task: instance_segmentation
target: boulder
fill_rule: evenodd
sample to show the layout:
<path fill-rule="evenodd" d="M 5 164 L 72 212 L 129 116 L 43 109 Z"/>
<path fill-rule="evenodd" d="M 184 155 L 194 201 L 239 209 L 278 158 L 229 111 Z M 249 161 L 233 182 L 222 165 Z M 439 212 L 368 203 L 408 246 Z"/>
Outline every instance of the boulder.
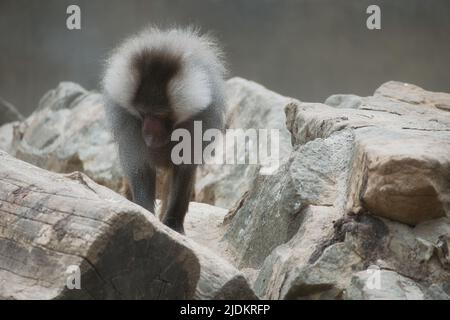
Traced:
<path fill-rule="evenodd" d="M 164 226 L 153 214 L 134 204 L 107 188 L 98 185 L 84 174 L 77 172 L 65 175 L 52 173 L 16 159 L 0 151 L 0 267 L 0 298 L 5 299 L 219 299 L 256 298 L 244 275 L 227 262 L 207 249 Z"/>
<path fill-rule="evenodd" d="M 413 281 L 393 271 L 387 270 L 381 270 L 377 267 L 359 272 L 353 276 L 350 284 L 346 292 L 346 299 L 357 300 L 424 300 L 424 295 L 419 286 Z"/>
<path fill-rule="evenodd" d="M 11 153 L 18 158 L 48 170 L 61 173 L 68 173 L 74 171 L 82 171 L 95 181 L 112 189 L 118 191 L 123 187 L 123 176 L 119 164 L 116 150 L 104 118 L 103 98 L 100 94 L 87 91 L 75 83 L 63 82 L 56 88 L 48 92 L 41 100 L 37 109 L 24 121 L 17 126 L 15 131 Z"/>
<path fill-rule="evenodd" d="M 287 126 L 292 135 L 293 150 L 282 167 L 273 176 L 258 176 L 247 193 L 226 219 L 227 229 L 222 241 L 227 244 L 238 268 L 251 268 L 255 270 L 253 287 L 258 296 L 267 299 L 354 299 L 381 298 L 422 299 L 445 298 L 450 294 L 448 260 L 450 177 L 450 119 L 444 106 L 445 94 L 439 97 L 418 87 L 402 84 L 402 96 L 384 93 L 394 84 L 390 82 L 380 87 L 373 96 L 336 95 L 329 98 L 326 104 L 291 101 L 285 107 Z M 364 274 L 370 266 L 379 268 L 386 281 L 396 281 L 391 285 L 384 286 L 385 293 L 367 291 L 360 285 L 364 281 Z"/>
<path fill-rule="evenodd" d="M 261 175 L 257 177 L 247 197 L 232 219 L 224 237 L 235 255 L 237 264 L 241 267 L 247 267 L 258 268 L 274 248 L 290 240 L 303 222 L 305 210 L 308 206 L 320 206 L 327 207 L 331 206 L 344 207 L 343 191 L 349 166 L 349 154 L 352 147 L 353 136 L 351 132 L 347 130 L 335 134 L 324 140 L 318 139 L 295 149 L 287 160 L 274 175 L 268 176 Z"/>
<path fill-rule="evenodd" d="M 350 210 L 358 210 L 362 208 L 374 214 L 414 226 L 423 221 L 446 216 L 450 211 L 450 147 L 450 131 L 445 134 L 412 131 L 392 130 L 377 128 L 365 128 L 358 131 L 356 138 L 356 145 L 353 166 L 352 170 L 353 174 L 349 204 Z"/>
<path fill-rule="evenodd" d="M 446 111 L 450 111 L 450 94 L 448 93 L 427 91 L 420 87 L 415 85 L 396 81 L 389 81 L 381 86 L 375 91 L 374 96 L 383 96 L 416 105 L 421 105 L 425 107 L 435 107 Z"/>
<path fill-rule="evenodd" d="M 1 153 L 0 172 L 0 222 L 1 271 L 0 296 L 7 298 L 53 298 L 130 297 L 214 299 L 218 298 L 311 299 L 450 299 L 450 135 L 449 94 L 427 91 L 414 85 L 397 82 L 384 83 L 372 96 L 364 97 L 348 94 L 333 95 L 322 104 L 302 102 L 276 94 L 255 83 L 234 77 L 227 82 L 229 101 L 227 128 L 272 128 L 280 130 L 280 167 L 269 175 L 258 165 L 205 165 L 198 173 L 195 199 L 204 203 L 191 202 L 185 223 L 186 237 L 169 230 L 152 215 L 106 188 L 99 186 L 83 174 L 59 175 L 35 168 Z M 47 169 L 62 172 L 81 170 L 95 180 L 117 191 L 124 186 L 113 145 L 105 126 L 101 96 L 94 92 L 87 92 L 76 84 L 64 83 L 44 97 L 38 109 L 26 121 L 9 123 L 0 127 L 0 148 Z M 68 290 L 64 284 L 67 279 L 66 269 L 69 264 L 79 266 L 89 292 Z"/>
<path fill-rule="evenodd" d="M 435 107 L 444 105 L 444 98 L 439 98 L 440 104 L 433 100 L 434 95 L 415 86 L 390 82 L 380 87 L 372 97 L 360 97 L 358 105 L 353 102 L 357 99 L 352 95 L 342 95 L 338 98 L 329 98 L 336 108 L 321 104 L 306 103 L 290 104 L 286 107 L 287 123 L 293 137 L 294 144 L 303 144 L 314 139 L 328 137 L 334 132 L 349 128 L 354 132 L 355 140 L 349 198 L 348 211 L 366 210 L 374 214 L 412 225 L 431 219 L 446 216 L 450 209 L 450 187 L 447 182 L 450 178 L 450 119 L 447 111 Z M 394 84 L 402 89 L 402 95 L 396 96 L 392 93 Z M 408 91 L 411 95 L 408 101 Z M 346 108 L 352 104 L 353 108 Z"/>

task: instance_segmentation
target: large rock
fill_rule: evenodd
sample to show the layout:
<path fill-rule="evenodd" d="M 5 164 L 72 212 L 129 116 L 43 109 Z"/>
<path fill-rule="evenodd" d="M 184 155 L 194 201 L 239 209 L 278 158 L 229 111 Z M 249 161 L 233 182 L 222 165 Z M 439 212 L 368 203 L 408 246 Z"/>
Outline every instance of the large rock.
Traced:
<path fill-rule="evenodd" d="M 327 104 L 291 102 L 286 106 L 286 121 L 295 148 L 286 162 L 275 175 L 257 178 L 248 192 L 225 220 L 230 225 L 222 241 L 229 245 L 236 266 L 254 268 L 254 288 L 259 297 L 271 299 L 350 299 L 385 298 L 418 299 L 447 298 L 450 292 L 449 256 L 448 251 L 450 203 L 450 121 L 445 106 L 446 94 L 436 96 L 414 86 L 395 83 L 388 83 L 380 87 L 373 96 L 336 95 L 327 99 Z M 364 272 L 372 265 L 381 270 L 383 292 L 368 291 L 361 285 L 365 280 Z M 402 96 L 384 93 L 394 86 L 402 86 Z M 409 88 L 412 97 L 408 98 Z"/>
<path fill-rule="evenodd" d="M 305 214 L 304 209 L 310 206 L 318 206 L 327 207 L 332 206 L 343 207 L 344 203 L 343 192 L 348 171 L 353 137 L 351 132 L 347 130 L 336 134 L 324 140 L 318 139 L 295 149 L 285 164 L 281 166 L 274 176 L 258 176 L 249 194 L 243 204 L 236 212 L 225 235 L 226 240 L 235 253 L 236 261 L 240 267 L 247 267 L 258 268 L 274 248 L 290 240 L 297 231 L 304 220 Z"/>
<path fill-rule="evenodd" d="M 327 137 L 334 132 L 347 128 L 353 129 L 355 137 L 355 151 L 352 170 L 351 189 L 348 206 L 350 211 L 366 210 L 377 215 L 413 225 L 426 220 L 444 216 L 450 212 L 450 186 L 448 182 L 450 178 L 450 119 L 447 112 L 435 107 L 444 105 L 444 98 L 439 98 L 439 104 L 432 99 L 433 94 L 411 85 L 402 85 L 391 82 L 380 87 L 372 97 L 360 97 L 358 104 L 354 95 L 343 95 L 331 97 L 326 101 L 336 107 L 319 104 L 304 103 L 288 105 L 286 109 L 288 128 L 292 131 L 294 144 L 302 144 L 315 139 Z M 402 88 L 402 95 L 396 98 L 387 95 L 393 91 L 393 85 Z M 407 87 L 411 90 L 411 103 L 407 102 Z M 417 91 L 427 98 L 417 98 Z"/>
<path fill-rule="evenodd" d="M 55 89 L 48 92 L 41 100 L 37 109 L 24 121 L 16 128 L 10 152 L 18 158 L 36 165 L 42 168 L 56 172 L 67 173 L 74 171 L 80 171 L 85 173 L 96 182 L 118 191 L 123 187 L 122 173 L 118 161 L 117 153 L 110 134 L 109 134 L 105 120 L 102 95 L 94 92 L 89 92 L 76 84 L 68 82 L 63 82 Z"/>
<path fill-rule="evenodd" d="M 34 188 L 43 184 L 35 171 L 23 171 L 30 177 L 32 195 L 8 189 L 9 204 L 3 205 L 13 222 L 0 231 L 21 235 L 18 239 L 47 239 L 47 233 L 40 228 L 53 230 L 53 220 L 43 227 L 28 227 L 37 223 L 30 219 L 59 219 L 64 213 L 41 214 L 58 199 L 54 194 L 64 194 L 62 210 L 82 216 L 90 214 L 100 221 L 114 221 L 116 214 L 128 215 L 129 228 L 117 222 L 117 228 L 155 230 L 164 248 L 167 242 L 188 260 L 173 262 L 170 249 L 156 262 L 135 260 L 142 265 L 153 262 L 163 270 L 167 266 L 174 277 L 191 280 L 182 283 L 183 294 L 176 290 L 166 293 L 200 299 L 223 298 L 255 298 L 248 286 L 249 280 L 258 297 L 270 299 L 450 299 L 450 139 L 449 94 L 430 92 L 409 84 L 388 81 L 368 97 L 341 94 L 332 96 L 324 103 L 306 103 L 278 95 L 257 84 L 237 78 L 228 81 L 229 102 L 228 123 L 229 128 L 274 128 L 280 130 L 281 145 L 280 168 L 271 175 L 264 175 L 259 165 L 208 165 L 198 172 L 196 200 L 218 205 L 229 210 L 191 202 L 186 221 L 186 238 L 167 229 L 140 208 L 120 198 L 113 208 L 104 203 L 119 196 L 112 193 L 102 199 L 97 185 L 82 175 L 71 176 L 75 182 L 66 183 L 67 178 L 60 176 L 39 194 Z M 77 85 L 65 83 L 47 95 L 36 112 L 24 122 L 11 123 L 0 127 L 0 148 L 47 168 L 58 171 L 82 170 L 97 181 L 117 190 L 122 181 L 114 153 L 101 157 L 112 143 L 104 127 L 98 94 L 86 92 Z M 87 232 L 83 217 L 69 216 L 76 222 L 57 227 L 61 241 L 48 230 L 53 248 L 63 246 L 66 235 L 74 247 L 84 240 L 80 256 L 94 262 L 91 251 L 98 259 L 94 266 L 102 265 L 103 251 L 112 256 L 142 254 L 125 235 L 119 240 L 128 250 L 122 254 L 89 243 L 91 237 L 115 241 L 116 233 Z M 7 275 L 15 283 L 10 288 L 18 288 L 11 297 L 35 296 L 42 285 L 53 289 L 46 297 L 53 297 L 61 285 L 40 275 L 46 282 L 34 283 L 36 269 L 25 262 L 21 276 Z M 65 266 L 65 259 L 50 258 L 36 262 L 50 265 L 56 278 Z M 4 249 L 10 267 L 18 263 L 12 255 L 14 242 Z M 123 275 L 135 279 L 155 276 L 151 268 L 138 274 Z M 100 273 L 104 279 L 113 279 L 116 271 L 103 266 Z M 68 196 L 73 190 L 73 183 L 83 190 L 73 192 L 77 202 Z M 79 198 L 93 199 L 95 206 L 85 208 L 92 202 L 80 203 Z M 98 134 L 105 134 L 101 139 L 103 146 L 95 145 Z M 33 256 L 22 254 L 19 260 L 28 262 Z M 23 205 L 19 211 L 9 210 L 10 205 Z M 34 242 L 21 240 L 17 244 L 28 246 Z M 122 269 L 124 264 L 121 259 L 114 268 Z M 74 158 L 83 165 L 71 166 Z M 8 292 L 4 285 L 0 284 L 0 292 Z M 103 225 L 104 230 L 112 230 L 110 225 Z M 83 272 L 90 269 L 80 263 Z M 10 215 L 18 212 L 20 220 Z M 89 225 L 101 222 L 88 220 Z M 194 269 L 185 271 L 187 265 Z"/>
<path fill-rule="evenodd" d="M 66 175 L 52 173 L 18 160 L 0 151 L 0 272 L 0 298 L 7 299 L 192 299 L 218 299 L 255 298 L 244 276 L 227 262 L 207 249 L 168 228 L 159 222 L 155 216 L 112 191 L 97 184 L 83 174 L 76 172 Z M 79 268 L 81 289 L 71 289 L 66 285 L 71 272 Z"/>
<path fill-rule="evenodd" d="M 360 208 L 377 215 L 412 225 L 415 225 L 423 221 L 446 216 L 450 211 L 450 131 L 444 134 L 437 132 L 429 132 L 393 130 L 378 128 L 365 128 L 357 131 L 356 140 L 356 149 L 353 167 L 353 175 L 349 205 L 354 212 Z"/>
<path fill-rule="evenodd" d="M 415 85 L 401 82 L 393 81 L 389 81 L 376 90 L 374 96 L 383 96 L 415 105 L 421 105 L 425 107 L 435 107 L 446 111 L 450 111 L 450 94 L 441 92 L 433 92 L 425 90 Z"/>
<path fill-rule="evenodd" d="M 443 240 L 448 240 L 450 233 L 450 219 L 436 220 L 419 224 L 415 233 L 408 226 L 387 220 L 382 220 L 370 215 L 349 215 L 335 221 L 331 229 L 329 219 L 336 219 L 336 213 L 330 208 L 326 211 L 315 208 L 306 213 L 305 222 L 294 237 L 287 243 L 276 248 L 265 260 L 254 285 L 256 293 L 263 298 L 276 299 L 326 299 L 411 298 L 408 287 L 401 284 L 401 279 L 407 278 L 410 286 L 417 289 L 414 297 L 430 299 L 437 296 L 450 298 L 450 274 L 445 251 L 446 245 Z M 394 274 L 379 273 L 381 283 L 380 287 L 365 288 L 363 283 L 374 274 L 372 270 L 392 271 Z M 399 284 L 391 283 L 392 274 L 400 275 Z"/>

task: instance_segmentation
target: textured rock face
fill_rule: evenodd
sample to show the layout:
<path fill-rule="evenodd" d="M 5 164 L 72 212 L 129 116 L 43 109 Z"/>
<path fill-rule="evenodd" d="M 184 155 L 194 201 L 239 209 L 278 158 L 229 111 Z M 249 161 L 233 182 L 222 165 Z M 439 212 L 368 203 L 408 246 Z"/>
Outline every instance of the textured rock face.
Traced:
<path fill-rule="evenodd" d="M 396 273 L 396 272 L 385 270 L 380 270 L 377 268 L 372 268 L 373 272 L 362 271 L 354 275 L 348 290 L 346 294 L 348 299 L 354 299 L 361 300 L 365 299 L 376 300 L 424 300 L 424 295 L 419 287 L 411 280 Z M 375 278 L 379 276 L 379 280 Z M 375 279 L 371 279 L 372 276 Z"/>
<path fill-rule="evenodd" d="M 344 182 L 348 173 L 348 155 L 351 151 L 353 137 L 350 131 L 343 131 L 324 140 L 320 139 L 295 149 L 285 163 L 278 171 L 276 175 L 270 176 L 258 176 L 246 200 L 236 213 L 227 231 L 225 237 L 236 252 L 237 260 L 240 266 L 258 268 L 266 256 L 276 247 L 286 242 L 295 235 L 304 218 L 302 212 L 308 206 L 326 207 L 335 205 L 341 207 L 343 206 L 343 196 L 342 191 L 345 187 Z"/>
<path fill-rule="evenodd" d="M 373 96 L 336 95 L 327 99 L 327 104 L 291 102 L 285 108 L 287 125 L 291 133 L 294 149 L 278 172 L 274 176 L 258 177 L 238 207 L 233 212 L 224 238 L 234 256 L 236 265 L 255 269 L 254 288 L 259 297 L 277 299 L 448 299 L 450 277 L 446 250 L 449 238 L 450 118 L 446 107 L 447 95 L 428 92 L 415 86 L 390 82 L 380 87 Z M 374 291 L 366 286 L 367 279 L 371 279 L 371 266 L 380 269 L 381 289 Z"/>
<path fill-rule="evenodd" d="M 76 172 L 64 176 L 43 170 L 13 158 L 0 150 L 0 220 L 2 224 L 0 231 L 0 298 L 7 299 L 203 299 L 255 298 L 244 276 L 227 262 L 206 249 L 165 227 L 150 213 L 106 188 L 96 184 L 83 174 Z M 80 289 L 70 289 L 66 286 L 69 270 L 74 267 L 80 270 Z"/>
<path fill-rule="evenodd" d="M 87 91 L 76 84 L 67 82 L 61 84 L 55 89 L 50 91 L 42 98 L 36 111 L 18 126 L 14 129 L 14 136 L 11 146 L 7 151 L 18 158 L 49 170 L 64 173 L 71 172 L 76 170 L 84 172 L 95 181 L 115 190 L 119 190 L 122 186 L 122 176 L 115 149 L 105 123 L 102 96 L 97 93 Z"/>
<path fill-rule="evenodd" d="M 195 200 L 205 203 L 191 203 L 186 221 L 186 238 L 162 226 L 154 216 L 80 174 L 73 174 L 65 177 L 36 169 L 3 154 L 0 164 L 0 215 L 6 226 L 0 226 L 0 267 L 9 285 L 0 282 L 1 297 L 26 298 L 85 297 L 63 289 L 64 271 L 68 262 L 80 266 L 84 277 L 89 279 L 89 297 L 117 297 L 120 290 L 121 297 L 192 298 L 200 299 L 235 298 L 300 299 L 450 299 L 450 94 L 430 92 L 413 85 L 396 82 L 385 83 L 369 97 L 341 94 L 330 96 L 324 104 L 302 102 L 276 94 L 255 83 L 237 77 L 227 82 L 229 101 L 227 127 L 232 128 L 272 128 L 280 130 L 280 167 L 271 175 L 263 175 L 258 165 L 208 165 L 199 170 Z M 0 149 L 46 169 L 61 172 L 81 170 L 95 180 L 117 191 L 122 187 L 122 177 L 109 135 L 104 124 L 101 96 L 66 82 L 45 96 L 36 112 L 26 120 L 8 123 L 0 127 Z M 128 272 L 127 261 L 133 261 L 132 273 Z"/>
<path fill-rule="evenodd" d="M 363 129 L 358 133 L 357 148 L 353 170 L 355 175 L 362 178 L 354 187 L 352 196 L 353 206 L 358 205 L 377 215 L 412 225 L 428 220 L 445 216 L 449 209 L 450 179 L 450 134 L 438 134 L 427 132 L 415 132 L 389 131 L 381 129 Z"/>
<path fill-rule="evenodd" d="M 345 128 L 351 128 L 355 136 L 355 151 L 352 170 L 351 193 L 349 204 L 349 210 L 367 209 L 374 214 L 413 225 L 425 220 L 445 216 L 449 209 L 450 137 L 450 119 L 447 111 L 443 111 L 444 99 L 440 97 L 439 108 L 435 107 L 437 103 L 431 98 L 432 94 L 414 86 L 390 82 L 380 87 L 372 97 L 360 97 L 358 107 L 354 105 L 355 95 L 330 99 L 337 108 L 333 108 L 322 104 L 291 104 L 286 108 L 288 125 L 292 133 L 294 143 L 301 144 L 317 138 L 322 138 Z M 387 93 L 394 92 L 396 88 L 401 88 L 403 94 L 398 99 L 387 97 Z M 410 100 L 415 103 L 406 102 L 408 90 L 412 91 Z M 426 98 L 417 98 L 417 92 L 421 93 Z M 434 101 L 428 105 L 426 101 Z M 344 108 L 352 104 L 352 108 Z"/>

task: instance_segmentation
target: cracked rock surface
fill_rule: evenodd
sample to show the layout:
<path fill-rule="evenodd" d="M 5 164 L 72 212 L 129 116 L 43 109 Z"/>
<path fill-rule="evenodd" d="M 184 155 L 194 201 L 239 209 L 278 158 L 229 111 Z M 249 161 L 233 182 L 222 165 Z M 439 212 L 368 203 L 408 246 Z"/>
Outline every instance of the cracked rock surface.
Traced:
<path fill-rule="evenodd" d="M 279 95 L 255 83 L 238 77 L 227 81 L 228 105 L 227 128 L 277 128 L 280 133 L 280 167 L 270 175 L 262 174 L 260 165 L 208 165 L 199 170 L 195 194 L 195 202 L 191 202 L 186 220 L 186 236 L 179 235 L 162 225 L 155 216 L 117 194 L 125 186 L 109 134 L 105 128 L 101 96 L 71 83 L 63 83 L 45 95 L 36 111 L 26 119 L 7 123 L 0 127 L 0 148 L 9 153 L 0 152 L 0 297 L 16 299 L 109 298 L 282 299 L 450 299 L 450 94 L 427 91 L 415 85 L 391 81 L 380 86 L 372 96 L 364 97 L 348 94 L 335 94 L 322 103 L 308 103 Z M 83 291 L 68 290 L 65 285 L 68 265 L 80 266 Z M 70 174 L 57 174 L 45 170 Z"/>
<path fill-rule="evenodd" d="M 229 263 L 202 246 L 162 225 L 154 215 L 107 188 L 99 185 L 82 173 L 76 172 L 64 175 L 46 171 L 16 159 L 0 150 L 0 298 L 5 299 L 222 299 L 238 298 L 250 299 L 255 297 L 244 275 Z M 80 275 L 80 289 L 71 289 L 66 285 L 73 268 L 78 268 Z"/>

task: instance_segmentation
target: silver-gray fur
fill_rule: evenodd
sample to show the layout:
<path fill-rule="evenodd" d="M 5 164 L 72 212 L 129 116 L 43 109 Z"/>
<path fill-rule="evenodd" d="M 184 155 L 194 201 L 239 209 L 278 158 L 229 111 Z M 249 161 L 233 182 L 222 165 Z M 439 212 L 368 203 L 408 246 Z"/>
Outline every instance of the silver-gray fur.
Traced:
<path fill-rule="evenodd" d="M 177 128 L 186 128 L 193 136 L 193 124 L 195 120 L 202 121 L 203 130 L 211 128 L 223 129 L 225 108 L 224 81 L 225 70 L 222 53 L 216 43 L 210 36 L 202 35 L 194 28 L 161 30 L 156 28 L 149 28 L 123 42 L 112 54 L 107 62 L 102 83 L 107 118 L 114 138 L 118 145 L 120 162 L 130 184 L 133 201 L 154 212 L 156 168 L 161 168 L 170 172 L 169 191 L 163 195 L 163 223 L 180 232 L 184 232 L 183 223 L 194 185 L 196 164 L 174 165 L 170 158 L 170 152 L 175 142 L 165 142 L 162 137 Z M 161 143 L 156 147 L 149 145 L 145 139 L 150 135 Z M 158 116 L 164 114 L 162 121 Z"/>

